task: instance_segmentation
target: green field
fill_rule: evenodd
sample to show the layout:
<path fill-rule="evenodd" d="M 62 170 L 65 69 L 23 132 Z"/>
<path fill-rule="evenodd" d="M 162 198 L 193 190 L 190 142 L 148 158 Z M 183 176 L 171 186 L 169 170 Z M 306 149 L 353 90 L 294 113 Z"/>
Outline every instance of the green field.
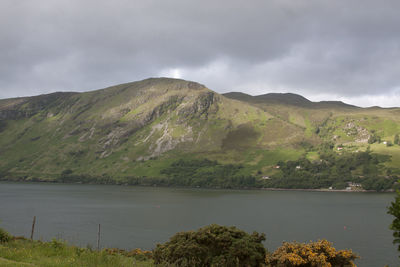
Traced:
<path fill-rule="evenodd" d="M 382 144 L 375 144 L 371 145 L 371 148 L 374 152 L 386 155 L 390 155 L 391 157 L 391 161 L 390 161 L 385 164 L 389 167 L 395 168 L 399 168 L 400 160 L 400 146 L 397 145 L 388 147 L 387 145 L 380 143 Z"/>

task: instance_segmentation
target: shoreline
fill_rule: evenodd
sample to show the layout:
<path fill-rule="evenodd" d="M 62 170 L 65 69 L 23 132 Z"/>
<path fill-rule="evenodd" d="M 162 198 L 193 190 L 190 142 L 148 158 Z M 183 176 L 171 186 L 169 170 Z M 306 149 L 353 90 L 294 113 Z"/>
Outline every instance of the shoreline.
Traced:
<path fill-rule="evenodd" d="M 300 188 L 272 188 L 252 187 L 232 188 L 210 187 L 181 186 L 173 186 L 141 184 L 131 184 L 117 183 L 113 184 L 97 183 L 92 183 L 74 182 L 68 183 L 53 180 L 45 181 L 47 180 L 33 181 L 20 180 L 18 181 L 10 179 L 0 179 L 0 183 L 4 182 L 17 183 L 29 183 L 38 184 L 42 183 L 51 184 L 89 185 L 105 185 L 120 186 L 145 187 L 172 188 L 195 189 L 200 189 L 223 190 L 250 190 L 273 191 L 292 191 L 315 192 L 333 192 L 356 193 L 395 193 L 395 190 L 392 189 L 384 191 L 368 190 L 361 189 L 357 190 L 335 189 L 327 189 L 323 188 L 317 189 L 308 188 L 310 189 Z"/>
<path fill-rule="evenodd" d="M 392 193 L 396 192 L 393 190 L 389 191 L 385 191 L 367 190 L 363 190 L 365 189 L 360 190 L 356 190 L 336 189 L 303 189 L 283 188 L 260 188 L 260 190 L 273 191 L 300 191 L 319 192 L 337 192 L 356 193 Z"/>

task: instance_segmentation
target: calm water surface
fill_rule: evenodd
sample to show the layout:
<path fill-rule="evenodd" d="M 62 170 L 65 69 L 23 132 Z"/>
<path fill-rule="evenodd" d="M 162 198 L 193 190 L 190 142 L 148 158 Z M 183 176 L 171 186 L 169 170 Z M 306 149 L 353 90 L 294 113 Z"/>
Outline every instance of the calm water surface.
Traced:
<path fill-rule="evenodd" d="M 386 214 L 386 208 L 394 198 L 394 194 L 364 193 L 304 192 L 270 191 L 243 191 L 160 188 L 89 185 L 0 183 L 0 226 L 6 229 L 13 234 L 29 236 L 33 216 L 37 216 L 35 239 L 49 240 L 54 237 L 65 239 L 74 244 L 83 246 L 96 244 L 97 228 L 100 222 L 102 229 L 101 243 L 103 247 L 135 248 L 152 249 L 157 242 L 166 242 L 170 236 L 179 231 L 196 229 L 202 226 L 213 223 L 236 226 L 249 232 L 256 231 L 265 233 L 268 237 L 264 244 L 271 251 L 280 246 L 282 241 L 299 241 L 303 242 L 325 238 L 332 242 L 337 249 L 351 248 L 363 258 L 357 261 L 358 266 L 399 266 L 396 249 L 392 242 L 392 233 L 388 228 L 393 217 Z"/>

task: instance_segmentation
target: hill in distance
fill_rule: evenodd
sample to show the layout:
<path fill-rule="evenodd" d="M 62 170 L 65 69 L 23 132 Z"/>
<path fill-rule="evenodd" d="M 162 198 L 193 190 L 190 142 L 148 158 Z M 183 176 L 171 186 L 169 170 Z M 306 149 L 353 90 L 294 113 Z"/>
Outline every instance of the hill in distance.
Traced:
<path fill-rule="evenodd" d="M 262 95 L 254 96 L 239 92 L 232 92 L 223 94 L 224 96 L 229 98 L 247 102 L 257 104 L 274 104 L 295 106 L 299 107 L 308 108 L 330 108 L 334 107 L 339 108 L 350 108 L 348 109 L 358 108 L 358 107 L 344 103 L 340 101 L 327 101 L 313 102 L 300 95 L 291 93 L 270 93 Z"/>
<path fill-rule="evenodd" d="M 382 143 L 388 141 L 393 142 L 396 134 L 400 133 L 400 108 L 361 108 L 334 101 L 312 102 L 301 96 L 293 94 L 269 94 L 254 96 L 241 93 L 229 93 L 221 95 L 196 82 L 165 78 L 152 78 L 141 81 L 123 84 L 85 93 L 56 93 L 45 95 L 0 100 L 0 175 L 3 179 L 38 180 L 57 180 L 62 173 L 84 176 L 105 177 L 114 181 L 123 180 L 127 177 L 156 178 L 168 178 L 166 170 L 179 160 L 201 160 L 205 159 L 223 164 L 241 164 L 238 173 L 258 177 L 274 175 L 280 172 L 275 167 L 279 162 L 295 161 L 303 158 L 313 161 L 320 160 L 321 148 L 328 143 L 331 151 L 337 153 L 337 146 L 348 152 L 365 151 L 368 147 L 374 153 L 389 155 L 391 159 L 384 162 L 384 169 L 392 168 L 395 173 L 400 164 L 400 146 L 387 146 Z M 379 137 L 382 141 L 368 144 L 372 137 Z"/>

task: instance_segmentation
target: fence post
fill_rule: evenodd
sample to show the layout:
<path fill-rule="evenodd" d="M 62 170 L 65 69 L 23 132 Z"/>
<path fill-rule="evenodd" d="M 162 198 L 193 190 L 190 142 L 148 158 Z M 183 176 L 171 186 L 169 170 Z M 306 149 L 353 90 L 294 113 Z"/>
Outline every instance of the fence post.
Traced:
<path fill-rule="evenodd" d="M 99 223 L 98 228 L 97 243 L 97 249 L 99 252 L 100 248 L 100 232 L 101 226 Z"/>
<path fill-rule="evenodd" d="M 36 220 L 36 216 L 34 216 L 33 219 L 31 233 L 30 239 L 33 240 L 34 231 Z"/>

